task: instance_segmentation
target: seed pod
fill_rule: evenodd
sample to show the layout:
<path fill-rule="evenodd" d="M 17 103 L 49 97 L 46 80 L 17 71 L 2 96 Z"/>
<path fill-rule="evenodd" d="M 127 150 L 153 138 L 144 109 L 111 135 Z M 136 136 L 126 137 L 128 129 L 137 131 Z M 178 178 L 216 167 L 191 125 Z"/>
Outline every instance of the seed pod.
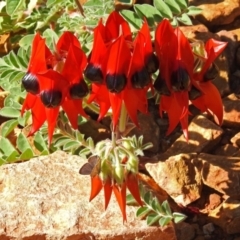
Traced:
<path fill-rule="evenodd" d="M 131 82 L 133 87 L 136 88 L 141 89 L 148 85 L 150 83 L 151 79 L 146 68 L 144 66 L 141 70 L 134 73 L 131 78 Z"/>
<path fill-rule="evenodd" d="M 113 93 L 120 93 L 124 88 L 126 86 L 127 80 L 126 76 L 123 74 L 107 74 L 106 79 L 106 85 L 109 91 Z"/>
<path fill-rule="evenodd" d="M 157 57 L 154 53 L 151 54 L 146 57 L 146 58 L 145 62 L 148 73 L 150 74 L 154 73 L 158 70 L 159 66 L 159 61 Z"/>
<path fill-rule="evenodd" d="M 39 86 L 38 79 L 34 74 L 30 73 L 26 73 L 22 79 L 22 84 L 27 92 L 31 93 L 35 95 L 39 93 L 40 88 Z"/>
<path fill-rule="evenodd" d="M 153 85 L 157 92 L 162 95 L 168 96 L 172 95 L 171 94 L 167 86 L 165 81 L 162 77 L 160 73 L 159 73 L 154 83 L 154 85 Z"/>
<path fill-rule="evenodd" d="M 90 81 L 94 83 L 102 83 L 103 81 L 103 75 L 102 71 L 99 67 L 92 65 L 94 64 L 89 63 L 84 71 L 84 74 L 86 78 Z"/>
<path fill-rule="evenodd" d="M 53 108 L 59 106 L 62 100 L 62 93 L 60 91 L 56 90 L 45 90 L 40 93 L 40 98 L 45 107 L 49 108 Z"/>
<path fill-rule="evenodd" d="M 171 80 L 172 90 L 177 92 L 180 91 L 185 91 L 189 89 L 190 83 L 190 79 L 187 70 L 183 68 L 179 67 L 178 69 L 173 72 L 172 72 L 171 76 Z"/>
<path fill-rule="evenodd" d="M 87 85 L 85 81 L 83 79 L 78 83 L 76 83 L 71 86 L 69 90 L 70 95 L 72 99 L 81 99 L 83 98 L 88 94 L 89 90 Z"/>

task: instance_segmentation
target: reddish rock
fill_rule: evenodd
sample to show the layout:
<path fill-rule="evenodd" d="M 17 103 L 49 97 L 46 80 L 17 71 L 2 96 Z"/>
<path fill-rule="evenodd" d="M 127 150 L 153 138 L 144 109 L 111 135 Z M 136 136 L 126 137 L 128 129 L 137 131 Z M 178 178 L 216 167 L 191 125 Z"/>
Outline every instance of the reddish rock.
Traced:
<path fill-rule="evenodd" d="M 146 168 L 149 173 L 153 178 L 158 185 L 166 191 L 175 202 L 184 206 L 185 206 L 199 198 L 201 193 L 202 188 L 202 184 L 200 170 L 198 164 L 199 163 L 196 159 L 196 154 L 181 154 L 169 157 L 166 161 L 153 164 L 146 164 Z"/>
<path fill-rule="evenodd" d="M 225 25 L 233 22 L 236 17 L 240 16 L 240 4 L 239 0 L 225 0 L 221 1 L 215 0 L 203 0 L 199 2 L 198 0 L 192 0 L 190 1 L 191 5 L 199 6 L 202 10 L 201 14 L 196 16 L 197 21 L 198 20 L 210 28 L 217 27 L 215 26 Z"/>
<path fill-rule="evenodd" d="M 240 196 L 240 172 L 239 174 L 240 166 L 240 157 L 234 157 L 220 156 L 202 153 L 198 155 L 198 159 L 202 161 L 203 166 L 201 172 L 203 183 L 221 193 L 225 194 L 229 196 Z"/>
<path fill-rule="evenodd" d="M 221 227 L 227 234 L 231 234 L 240 233 L 240 227 L 239 229 L 240 223 L 240 201 L 230 197 L 226 200 L 218 207 L 211 212 L 208 216 L 211 221 L 215 224 Z"/>
<path fill-rule="evenodd" d="M 102 191 L 92 202 L 89 202 L 90 186 L 90 177 L 78 174 L 79 169 L 86 161 L 80 157 L 68 155 L 63 152 L 56 152 L 48 156 L 33 159 L 27 162 L 16 164 L 0 166 L 0 239 L 5 240 L 23 239 L 34 240 L 39 239 L 43 240 L 70 239 L 113 239 L 117 240 L 122 239 L 143 239 L 147 240 L 158 239 L 175 239 L 174 228 L 170 225 L 163 229 L 159 227 L 151 227 L 147 226 L 146 221 L 136 218 L 136 206 L 127 206 L 127 214 L 128 222 L 123 224 L 120 210 L 114 196 L 112 198 L 107 210 L 104 210 L 104 200 Z"/>
<path fill-rule="evenodd" d="M 232 94 L 223 99 L 223 107 L 224 111 L 223 118 L 223 124 L 221 124 L 225 127 L 234 128 L 239 128 L 240 126 L 240 99 L 239 99 L 234 95 L 236 94 Z"/>
<path fill-rule="evenodd" d="M 188 153 L 197 152 L 195 153 L 206 152 L 211 151 L 217 145 L 221 139 L 221 134 L 222 136 L 223 131 L 220 127 L 213 122 L 202 115 L 199 115 L 195 117 L 194 118 L 189 125 L 188 130 L 189 134 L 189 138 L 188 143 L 183 135 L 182 135 L 178 138 L 166 152 L 158 156 L 159 160 L 164 160 L 171 156 L 182 153 Z"/>

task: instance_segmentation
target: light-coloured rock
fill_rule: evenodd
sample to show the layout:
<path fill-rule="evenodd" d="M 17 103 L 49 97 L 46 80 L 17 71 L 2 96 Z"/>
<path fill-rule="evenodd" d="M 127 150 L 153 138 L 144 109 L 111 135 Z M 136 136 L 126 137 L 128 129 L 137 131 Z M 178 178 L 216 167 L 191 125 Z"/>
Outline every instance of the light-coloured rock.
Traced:
<path fill-rule="evenodd" d="M 202 161 L 203 165 L 201 171 L 203 183 L 221 193 L 225 194 L 229 196 L 240 196 L 240 157 L 234 157 L 220 156 L 202 153 L 198 155 L 198 159 Z"/>
<path fill-rule="evenodd" d="M 206 152 L 211 151 L 219 142 L 221 140 L 221 136 L 223 132 L 223 130 L 217 125 L 213 122 L 202 115 L 197 115 L 199 116 L 194 117 L 188 127 L 189 137 L 188 143 L 186 140 L 184 136 L 182 135 L 178 138 L 166 152 L 158 156 L 159 160 L 164 160 L 171 156 L 182 153 L 188 153 L 197 152 L 195 153 Z"/>
<path fill-rule="evenodd" d="M 221 124 L 225 127 L 234 128 L 239 128 L 240 126 L 240 99 L 239 99 L 234 95 L 236 94 L 231 94 L 223 99 L 223 107 L 224 111 L 223 118 L 223 124 Z"/>
<path fill-rule="evenodd" d="M 231 143 L 235 146 L 240 147 L 240 132 L 238 132 L 238 133 L 234 135 L 231 139 Z"/>
<path fill-rule="evenodd" d="M 222 25 L 225 25 L 230 23 L 233 22 L 236 17 L 240 16 L 240 4 L 239 0 L 225 0 L 221 1 L 215 0 L 204 0 L 200 1 L 196 0 L 192 0 L 190 1 L 191 5 L 199 6 L 202 10 L 201 14 L 196 16 L 197 21 L 198 20 L 210 28 Z"/>
<path fill-rule="evenodd" d="M 201 193 L 202 188 L 201 173 L 198 164 L 199 163 L 196 158 L 197 154 L 191 153 L 193 154 L 181 154 L 170 157 L 166 161 L 153 164 L 150 163 L 146 164 L 146 168 L 149 173 L 153 178 L 159 186 L 165 190 L 175 202 L 184 206 L 185 206 L 199 198 Z"/>
<path fill-rule="evenodd" d="M 240 201 L 230 197 L 231 198 L 226 199 L 220 206 L 209 213 L 209 219 L 215 224 L 221 227 L 227 234 L 231 234 L 240 233 L 240 227 L 239 229 L 240 223 Z"/>
<path fill-rule="evenodd" d="M 141 240 L 154 239 L 174 239 L 171 225 L 165 230 L 158 227 L 151 227 L 147 226 L 146 222 L 136 218 L 135 215 L 136 207 L 132 206 L 127 206 L 127 214 L 128 222 L 123 224 L 120 210 L 116 202 L 115 197 L 112 197 L 109 207 L 105 212 L 104 207 L 103 192 L 101 192 L 93 201 L 89 203 L 90 185 L 90 176 L 83 176 L 78 173 L 79 169 L 86 161 L 79 157 L 67 155 L 63 152 L 57 152 L 49 156 L 33 159 L 27 162 L 16 164 L 0 166 L 0 240 L 7 240 L 19 239 L 30 240 L 55 240 L 102 239 L 137 239 Z"/>

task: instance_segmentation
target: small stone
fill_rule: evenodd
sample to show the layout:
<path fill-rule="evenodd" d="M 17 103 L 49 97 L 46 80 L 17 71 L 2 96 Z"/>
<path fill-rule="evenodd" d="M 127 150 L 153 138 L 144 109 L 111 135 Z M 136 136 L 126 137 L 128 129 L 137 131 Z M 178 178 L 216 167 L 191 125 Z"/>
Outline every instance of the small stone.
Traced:
<path fill-rule="evenodd" d="M 210 194 L 209 198 L 209 202 L 208 209 L 212 210 L 219 206 L 221 203 L 221 198 L 218 194 L 214 193 L 212 194 Z"/>
<path fill-rule="evenodd" d="M 173 198 L 175 202 L 184 206 L 188 205 L 190 203 L 198 199 L 200 195 L 202 187 L 202 183 L 200 173 L 199 165 L 197 164 L 201 162 L 196 161 L 196 154 L 180 154 L 175 156 L 170 157 L 164 162 L 160 162 L 152 164 L 148 163 L 146 165 L 146 169 L 156 182 L 162 188 Z"/>
<path fill-rule="evenodd" d="M 211 235 L 211 234 L 215 229 L 214 225 L 212 224 L 214 223 L 209 223 L 203 226 L 203 233 L 206 235 Z"/>
<path fill-rule="evenodd" d="M 221 193 L 225 194 L 229 196 L 240 196 L 240 171 L 239 173 L 240 167 L 240 157 L 234 157 L 220 156 L 202 153 L 198 155 L 198 159 L 203 162 L 203 166 L 201 172 L 203 183 L 211 188 L 212 188 Z"/>
<path fill-rule="evenodd" d="M 177 230 L 177 232 L 178 240 L 191 240 L 195 239 L 195 230 L 193 225 L 183 222 L 180 223 L 176 226 Z"/>

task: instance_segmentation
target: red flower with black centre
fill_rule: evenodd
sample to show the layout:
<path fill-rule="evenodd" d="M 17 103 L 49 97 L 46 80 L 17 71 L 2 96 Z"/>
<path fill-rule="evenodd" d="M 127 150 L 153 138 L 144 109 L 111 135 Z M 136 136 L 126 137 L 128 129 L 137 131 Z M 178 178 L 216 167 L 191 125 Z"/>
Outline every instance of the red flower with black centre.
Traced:
<path fill-rule="evenodd" d="M 203 62 L 201 71 L 194 73 L 193 77 L 196 83 L 197 83 L 203 94 L 197 98 L 192 100 L 192 103 L 203 112 L 207 111 L 208 112 L 216 116 L 215 120 L 218 124 L 222 124 L 223 114 L 223 110 L 221 96 L 218 90 L 215 86 L 210 80 L 212 80 L 212 76 L 210 73 L 210 79 L 207 77 L 209 76 L 208 71 L 211 71 L 215 60 L 223 51 L 227 45 L 227 43 L 219 41 L 213 39 L 209 39 L 205 45 L 205 55 L 202 59 Z"/>
<path fill-rule="evenodd" d="M 164 111 L 168 112 L 169 122 L 169 126 L 167 134 L 170 134 L 175 128 L 180 121 L 186 139 L 188 139 L 188 134 L 187 130 L 188 124 L 188 118 L 189 110 L 188 112 L 189 92 L 194 83 L 192 82 L 194 59 L 190 44 L 179 28 L 173 29 L 168 20 L 163 20 L 157 28 L 155 39 L 156 51 L 160 61 L 160 75 L 157 79 L 155 85 L 158 91 L 166 94 L 161 96 L 160 107 L 160 114 Z"/>

